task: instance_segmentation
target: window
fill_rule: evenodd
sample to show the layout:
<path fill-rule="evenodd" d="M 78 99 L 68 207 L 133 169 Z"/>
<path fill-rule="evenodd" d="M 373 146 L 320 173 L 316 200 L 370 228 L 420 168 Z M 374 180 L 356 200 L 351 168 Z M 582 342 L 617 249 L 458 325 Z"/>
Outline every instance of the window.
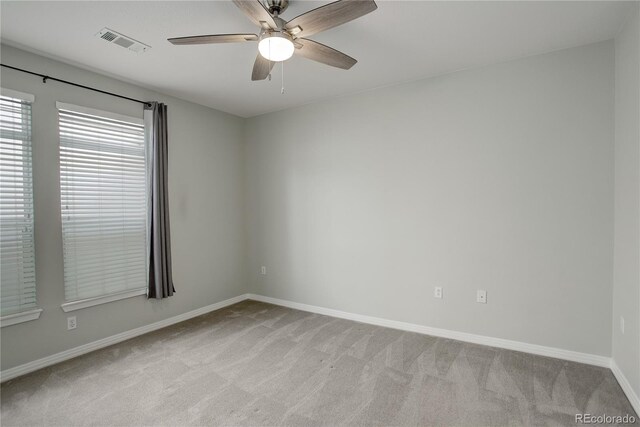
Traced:
<path fill-rule="evenodd" d="M 19 322 L 38 318 L 41 310 L 36 309 L 36 293 L 34 239 L 33 190 L 31 124 L 31 107 L 33 96 L 3 89 L 0 98 L 0 232 L 1 254 L 0 276 L 1 280 L 0 293 L 0 314 L 3 318 L 2 326 Z M 26 313 L 32 317 L 19 319 L 19 313 Z M 9 323 L 5 322 L 6 318 L 12 319 Z"/>
<path fill-rule="evenodd" d="M 65 300 L 70 301 L 107 298 L 104 302 L 114 300 L 113 296 L 123 295 L 145 293 L 147 281 L 147 231 L 146 171 L 144 127 L 142 119 L 131 118 L 71 105 L 58 103 L 59 116 L 61 205 L 64 259 Z"/>

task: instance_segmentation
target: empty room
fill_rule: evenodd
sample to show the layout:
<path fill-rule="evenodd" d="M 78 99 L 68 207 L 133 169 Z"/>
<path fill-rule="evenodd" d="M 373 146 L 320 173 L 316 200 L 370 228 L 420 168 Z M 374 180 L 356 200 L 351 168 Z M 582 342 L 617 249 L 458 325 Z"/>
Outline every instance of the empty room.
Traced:
<path fill-rule="evenodd" d="M 0 422 L 1 426 L 525 426 L 640 425 L 640 1 L 396 1 L 390 0 L 0 1 Z"/>

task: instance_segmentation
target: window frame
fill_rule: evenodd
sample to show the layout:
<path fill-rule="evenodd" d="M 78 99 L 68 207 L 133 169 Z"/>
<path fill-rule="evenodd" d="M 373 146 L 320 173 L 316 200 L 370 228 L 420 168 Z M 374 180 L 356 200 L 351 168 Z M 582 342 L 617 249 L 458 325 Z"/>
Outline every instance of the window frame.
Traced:
<path fill-rule="evenodd" d="M 36 293 L 36 303 L 35 307 L 14 313 L 4 315 L 0 317 L 0 328 L 39 319 L 43 309 L 39 308 L 37 304 L 37 279 L 35 283 Z M 30 103 L 32 107 L 35 101 L 35 95 L 7 88 L 2 87 L 0 90 L 0 96 L 18 99 Z M 31 152 L 32 150 L 31 167 L 33 171 L 33 119 L 32 117 L 30 130 L 31 138 Z M 34 268 L 35 266 L 35 218 L 34 221 L 34 234 L 33 238 L 34 252 Z M 32 182 L 32 202 L 35 203 L 35 196 Z"/>
<path fill-rule="evenodd" d="M 148 286 L 146 284 L 138 288 L 129 289 L 109 294 L 96 296 L 82 299 L 67 301 L 65 296 L 65 300 L 60 307 L 65 312 L 70 312 L 90 307 L 130 298 L 141 296 L 146 296 L 148 293 Z M 60 116 L 60 110 L 70 111 L 129 123 L 139 125 L 144 127 L 145 137 L 145 168 L 148 168 L 148 151 L 146 148 L 146 126 L 143 118 L 134 117 L 103 110 L 57 101 L 56 106 L 58 120 Z M 149 244 L 148 239 L 144 242 L 147 247 L 147 253 Z M 58 138 L 60 138 L 60 128 L 58 123 Z M 148 211 L 145 215 L 148 222 Z M 145 178 L 148 172 L 145 169 Z M 146 184 L 147 189 L 148 191 L 148 182 Z M 145 200 L 149 197 L 145 195 Z M 148 207 L 147 199 L 145 203 Z M 148 264 L 146 267 L 148 273 Z M 148 223 L 146 227 L 148 230 Z M 60 146 L 60 140 L 58 145 Z"/>

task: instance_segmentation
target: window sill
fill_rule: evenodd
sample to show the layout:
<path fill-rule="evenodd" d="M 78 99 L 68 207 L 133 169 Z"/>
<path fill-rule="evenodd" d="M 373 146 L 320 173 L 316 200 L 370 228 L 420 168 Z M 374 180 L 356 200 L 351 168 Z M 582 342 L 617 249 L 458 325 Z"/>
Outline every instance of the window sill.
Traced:
<path fill-rule="evenodd" d="M 95 297 L 86 299 L 68 302 L 61 305 L 62 310 L 65 312 L 69 312 L 115 301 L 148 294 L 146 288 L 130 290 L 108 295 Z"/>
<path fill-rule="evenodd" d="M 0 327 L 4 327 L 20 323 L 36 320 L 41 316 L 42 309 L 34 309 L 31 310 L 13 314 L 0 317 Z"/>

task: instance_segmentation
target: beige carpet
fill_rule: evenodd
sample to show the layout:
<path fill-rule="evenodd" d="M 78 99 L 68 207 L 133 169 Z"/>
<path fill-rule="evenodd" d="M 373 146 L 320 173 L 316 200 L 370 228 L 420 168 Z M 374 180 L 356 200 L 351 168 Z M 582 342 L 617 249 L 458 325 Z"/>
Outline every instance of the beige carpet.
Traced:
<path fill-rule="evenodd" d="M 574 425 L 575 413 L 636 415 L 608 369 L 341 320 L 252 301 L 247 301 L 7 382 L 1 386 L 1 421 L 3 426 L 78 425 L 131 426 L 146 425 L 299 425 L 470 425 Z"/>

